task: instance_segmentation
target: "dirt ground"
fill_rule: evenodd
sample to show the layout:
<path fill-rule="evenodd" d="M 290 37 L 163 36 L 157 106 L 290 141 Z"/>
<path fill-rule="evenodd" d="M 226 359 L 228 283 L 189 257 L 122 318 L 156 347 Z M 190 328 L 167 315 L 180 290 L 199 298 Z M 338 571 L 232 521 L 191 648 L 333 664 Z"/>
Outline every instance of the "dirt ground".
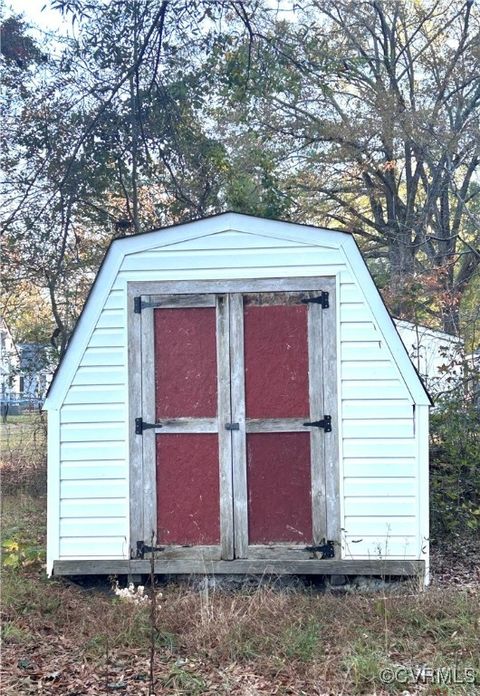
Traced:
<path fill-rule="evenodd" d="M 340 589 L 309 582 L 286 583 L 277 577 L 224 589 L 191 577 L 180 583 L 158 583 L 154 590 L 146 583 L 143 600 L 136 591 L 114 594 L 115 582 L 125 587 L 125 578 L 47 579 L 45 572 L 45 423 L 40 415 L 13 419 L 2 429 L 2 618 L 1 693 L 7 696 L 59 695 L 66 696 L 200 694 L 340 696 L 375 695 L 478 696 L 480 692 L 480 539 L 471 533 L 432 548 L 431 588 L 419 593 L 417 580 L 390 586 L 380 581 Z"/>
<path fill-rule="evenodd" d="M 287 586 L 273 577 L 261 586 L 246 586 L 234 591 L 217 589 L 210 583 L 187 582 L 159 585 L 153 593 L 147 583 L 144 601 L 121 598 L 113 593 L 114 578 L 77 582 L 65 579 L 47 580 L 44 572 L 45 514 L 44 499 L 21 494 L 3 500 L 2 695 L 25 696 L 36 694 L 79 696 L 106 694 L 236 694 L 355 695 L 418 694 L 472 696 L 480 694 L 480 543 L 470 540 L 452 547 L 433 548 L 432 586 L 427 592 L 418 592 L 417 583 L 403 583 L 392 590 L 379 583 L 375 591 L 330 591 L 316 585 Z"/>

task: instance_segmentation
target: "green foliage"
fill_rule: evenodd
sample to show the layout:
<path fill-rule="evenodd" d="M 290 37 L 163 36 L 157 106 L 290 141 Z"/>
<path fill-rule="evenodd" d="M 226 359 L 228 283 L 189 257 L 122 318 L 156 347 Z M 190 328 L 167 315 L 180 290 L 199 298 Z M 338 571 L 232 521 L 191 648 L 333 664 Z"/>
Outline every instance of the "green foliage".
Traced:
<path fill-rule="evenodd" d="M 350 0 L 315 0 L 295 5 L 294 21 L 284 22 L 284 15 L 271 13 L 270 21 L 255 14 L 253 23 L 258 32 L 252 44 L 248 36 L 243 46 L 232 47 L 227 41 L 218 56 L 217 87 L 229 107 L 235 107 L 231 128 L 237 138 L 240 127 L 263 138 L 262 148 L 274 151 L 281 142 L 285 156 L 276 164 L 284 194 L 287 190 L 295 216 L 355 232 L 369 260 L 386 271 L 390 310 L 411 320 L 423 315 L 453 334 L 459 331 L 459 303 L 478 270 L 478 187 L 475 172 L 478 168 L 479 95 L 469 87 L 474 81 L 478 90 L 479 73 L 472 68 L 478 61 L 474 37 L 478 35 L 480 17 L 477 4 L 440 0 L 431 12 L 425 3 L 357 2 Z M 412 303 L 403 290 L 412 278 Z M 418 296 L 413 296 L 417 279 L 421 287 Z M 393 37 L 389 49 L 385 51 L 387 36 Z M 459 120 L 453 125 L 450 114 L 456 113 Z"/>
<path fill-rule="evenodd" d="M 282 190 L 281 180 L 275 170 L 275 160 L 263 151 L 260 143 L 255 147 L 253 143 L 245 147 L 241 154 L 233 155 L 225 187 L 226 208 L 239 212 L 270 218 L 282 218 L 289 217 L 290 199 Z"/>
<path fill-rule="evenodd" d="M 322 627 L 318 622 L 312 619 L 298 625 L 294 625 L 287 628 L 284 636 L 285 644 L 285 654 L 287 658 L 303 661 L 309 661 L 318 657 L 319 648 L 320 641 L 322 637 Z"/>
<path fill-rule="evenodd" d="M 8 572 L 15 570 L 38 571 L 44 562 L 45 554 L 43 532 L 43 525 L 33 524 L 38 515 L 38 510 L 41 505 L 39 501 L 34 502 L 27 495 L 15 498 L 4 497 L 2 508 L 2 565 Z"/>
<path fill-rule="evenodd" d="M 204 693 L 207 689 L 207 685 L 204 679 L 193 671 L 191 666 L 182 665 L 188 661 L 183 660 L 174 665 L 169 674 L 162 682 L 164 687 L 172 690 L 176 693 L 187 693 L 193 695 Z"/>
<path fill-rule="evenodd" d="M 355 693 L 373 693 L 375 685 L 380 686 L 379 681 L 379 676 L 382 670 L 388 663 L 385 657 L 378 648 L 378 645 L 372 645 L 372 641 L 367 642 L 365 639 L 359 639 L 351 647 L 351 653 L 344 660 L 345 667 L 355 686 Z"/>
<path fill-rule="evenodd" d="M 39 601 L 45 606 L 51 602 L 51 597 L 47 594 L 32 590 L 36 583 L 32 578 L 41 576 L 40 584 L 45 582 L 43 567 L 45 560 L 45 539 L 44 535 L 45 527 L 43 511 L 44 503 L 42 499 L 18 494 L 14 497 L 4 495 L 2 501 L 2 526 L 1 530 L 2 546 L 2 604 L 5 610 L 16 612 L 26 612 Z M 15 636 L 13 627 L 9 635 L 11 641 L 20 642 L 22 636 Z"/>
<path fill-rule="evenodd" d="M 1 26 L 1 34 L 0 51 L 9 68 L 17 68 L 21 70 L 25 70 L 33 63 L 40 63 L 45 61 L 46 57 L 41 51 L 32 38 L 26 34 L 26 25 L 24 21 L 16 16 L 11 16 L 4 21 Z"/>
<path fill-rule="evenodd" d="M 433 537 L 437 539 L 448 535 L 480 530 L 480 413 L 479 406 L 474 397 L 467 398 L 460 389 L 438 404 L 431 417 L 431 528 Z M 471 384 L 478 384 L 478 376 L 472 375 Z"/>
<path fill-rule="evenodd" d="M 54 340 L 60 354 L 64 351 L 97 267 L 111 238 L 229 209 L 264 216 L 331 224 L 357 233 L 385 292 L 390 308 L 410 319 L 415 317 L 457 332 L 460 318 L 470 346 L 477 346 L 466 311 L 478 306 L 478 186 L 476 178 L 479 119 L 475 43 L 480 17 L 476 4 L 440 2 L 434 14 L 425 14 L 422 3 L 355 3 L 349 0 L 297 3 L 292 17 L 255 0 L 150 1 L 94 3 L 83 0 L 52 0 L 51 5 L 76 24 L 75 36 L 38 39 L 24 21 L 12 16 L 4 20 L 2 49 L 6 63 L 2 139 L 5 205 L 4 282 L 10 298 L 4 313 L 13 325 L 24 301 L 19 290 L 29 283 L 40 296 L 44 331 L 37 320 L 28 335 Z M 392 37 L 389 56 L 383 52 L 384 31 Z"/>
<path fill-rule="evenodd" d="M 16 569 L 31 566 L 37 566 L 42 562 L 44 555 L 43 547 L 14 535 L 14 536 L 3 540 L 2 545 L 3 555 L 2 562 L 5 567 L 16 568 Z"/>
<path fill-rule="evenodd" d="M 466 353 L 473 353 L 480 344 L 480 271 L 473 274 L 472 278 L 461 299 L 460 312 L 461 323 L 460 334 L 464 338 Z"/>
<path fill-rule="evenodd" d="M 2 625 L 1 630 L 1 634 L 2 640 L 6 643 L 13 643 L 21 645 L 31 642 L 33 638 L 31 634 L 26 630 L 17 626 L 11 621 L 7 621 Z"/>

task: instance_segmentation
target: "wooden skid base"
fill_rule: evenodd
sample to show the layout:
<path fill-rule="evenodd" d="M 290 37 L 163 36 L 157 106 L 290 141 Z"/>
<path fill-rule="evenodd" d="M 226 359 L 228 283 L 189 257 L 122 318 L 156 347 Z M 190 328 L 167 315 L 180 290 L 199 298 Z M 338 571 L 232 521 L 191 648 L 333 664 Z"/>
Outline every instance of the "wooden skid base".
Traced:
<path fill-rule="evenodd" d="M 213 561 L 193 560 L 155 560 L 155 573 L 160 575 L 171 574 L 262 574 L 280 575 L 285 574 L 308 575 L 337 575 L 420 576 L 424 574 L 424 561 L 416 560 L 266 560 L 249 560 Z M 65 560 L 54 562 L 54 575 L 123 575 L 140 574 L 145 575 L 150 573 L 150 560 Z"/>

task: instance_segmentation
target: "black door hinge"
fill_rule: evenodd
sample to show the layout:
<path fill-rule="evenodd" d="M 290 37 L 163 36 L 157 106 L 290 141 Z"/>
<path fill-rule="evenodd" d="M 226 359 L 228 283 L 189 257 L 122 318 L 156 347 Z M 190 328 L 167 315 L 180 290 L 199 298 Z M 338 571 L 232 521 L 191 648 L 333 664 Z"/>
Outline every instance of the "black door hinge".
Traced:
<path fill-rule="evenodd" d="M 143 299 L 140 295 L 133 298 L 134 302 L 134 312 L 139 314 L 145 309 L 153 309 L 161 306 L 160 302 L 151 301 Z"/>
<path fill-rule="evenodd" d="M 323 309 L 329 308 L 329 293 L 323 290 L 320 295 L 316 297 L 306 298 L 302 299 L 301 302 L 306 304 L 310 303 L 319 304 L 321 305 Z"/>
<path fill-rule="evenodd" d="M 151 429 L 161 428 L 163 424 L 159 423 L 145 423 L 142 418 L 143 417 L 135 418 L 135 435 L 142 435 L 144 430 Z"/>
<path fill-rule="evenodd" d="M 331 415 L 324 415 L 323 421 L 321 420 L 310 422 L 305 422 L 302 424 L 306 427 L 314 427 L 323 428 L 325 432 L 332 432 Z"/>
<path fill-rule="evenodd" d="M 142 310 L 142 300 L 141 296 L 137 296 L 133 298 L 134 302 L 134 313 L 140 314 Z"/>
<path fill-rule="evenodd" d="M 317 554 L 321 554 L 321 559 L 335 558 L 335 547 L 333 541 L 328 541 L 322 545 L 312 546 L 307 546 L 304 550 L 308 552 Z"/>
<path fill-rule="evenodd" d="M 146 553 L 150 553 L 161 552 L 165 550 L 165 547 L 157 547 L 146 545 L 144 541 L 137 541 L 137 547 L 136 551 L 137 553 L 136 558 L 139 558 L 143 559 Z"/>

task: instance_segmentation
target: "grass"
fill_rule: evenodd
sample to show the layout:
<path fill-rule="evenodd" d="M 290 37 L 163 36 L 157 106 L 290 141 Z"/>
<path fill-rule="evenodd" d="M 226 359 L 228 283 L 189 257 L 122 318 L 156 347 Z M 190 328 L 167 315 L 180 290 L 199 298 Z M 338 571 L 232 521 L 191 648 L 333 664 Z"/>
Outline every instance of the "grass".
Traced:
<path fill-rule="evenodd" d="M 16 493 L 21 490 L 37 495 L 43 493 L 46 487 L 46 414 L 37 411 L 26 414 L 8 416 L 6 423 L 0 423 L 0 448 L 2 483 L 2 493 Z"/>
<path fill-rule="evenodd" d="M 436 696 L 471 696 L 480 692 L 480 601 L 476 590 L 440 589 L 422 593 L 404 592 L 402 596 L 370 594 L 337 595 L 309 590 L 286 591 L 273 582 L 262 587 L 243 591 L 197 590 L 187 583 L 161 586 L 155 668 L 156 694 L 334 694 L 352 696 L 363 694 L 403 694 L 408 687 L 402 680 L 383 685 L 380 671 L 405 666 L 414 681 L 422 668 L 455 668 L 460 676 L 467 667 L 476 670 L 476 684 L 424 684 L 421 694 Z M 112 594 L 108 580 L 92 587 L 82 587 L 67 580 L 46 580 L 43 565 L 45 520 L 44 499 L 22 494 L 3 499 L 3 525 L 4 555 L 2 604 L 3 670 L 2 693 L 9 695 L 50 694 L 148 694 L 149 607 L 125 603 Z"/>
<path fill-rule="evenodd" d="M 480 607 L 478 586 L 437 588 L 419 594 L 413 585 L 399 594 L 359 593 L 341 596 L 307 589 L 287 590 L 273 580 L 258 588 L 229 592 L 208 588 L 199 590 L 189 583 L 162 585 L 157 628 L 154 634 L 156 694 L 253 694 L 359 696 L 383 696 L 420 693 L 426 696 L 471 696 L 480 693 Z M 111 590 L 114 578 L 83 586 L 66 579 L 46 579 L 44 564 L 45 534 L 45 430 L 38 414 L 13 418 L 2 430 L 3 507 L 2 512 L 2 695 L 27 696 L 39 693 L 92 696 L 118 693 L 139 696 L 149 693 L 149 656 L 151 629 L 149 606 L 124 603 Z M 438 684 L 424 683 L 418 691 L 415 683 L 424 668 L 454 668 L 461 679 L 466 669 L 474 669 L 477 683 Z M 404 669 L 390 684 L 381 680 L 382 670 L 393 670 Z"/>

